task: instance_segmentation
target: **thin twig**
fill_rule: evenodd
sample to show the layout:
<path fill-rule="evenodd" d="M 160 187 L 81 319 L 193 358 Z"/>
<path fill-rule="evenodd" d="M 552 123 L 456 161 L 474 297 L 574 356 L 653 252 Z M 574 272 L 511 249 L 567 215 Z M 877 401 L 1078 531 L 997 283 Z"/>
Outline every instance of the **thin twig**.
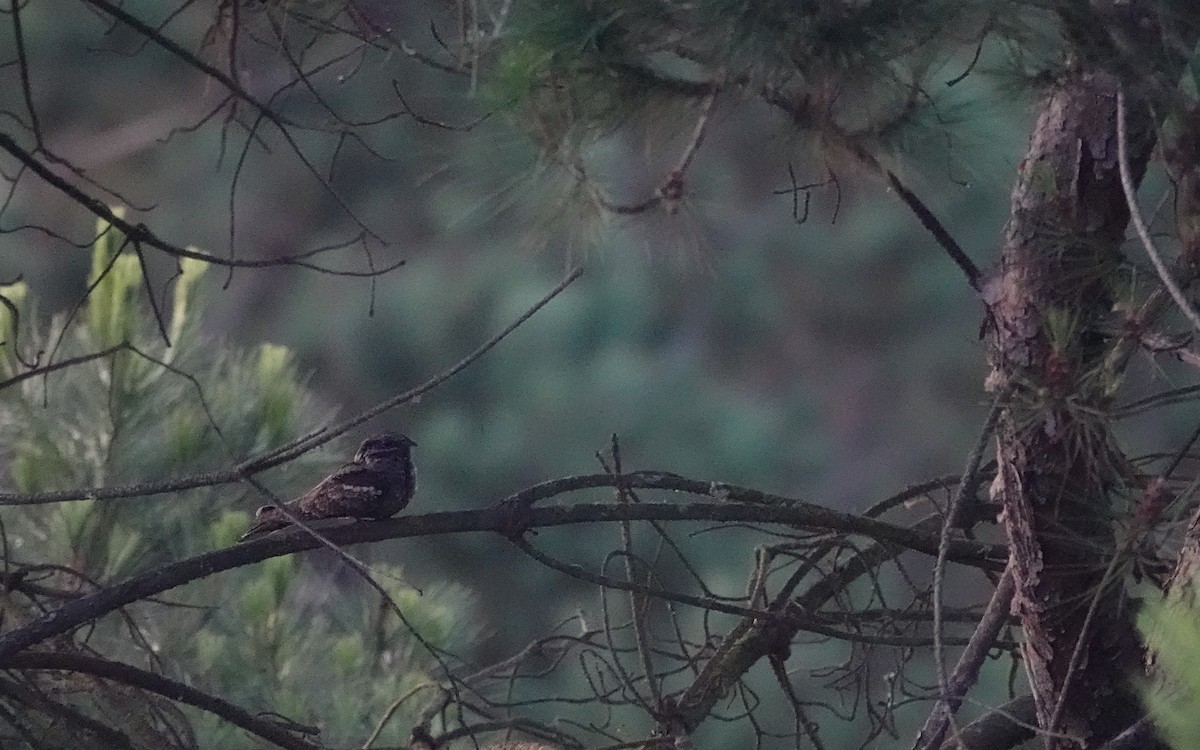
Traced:
<path fill-rule="evenodd" d="M 91 353 L 72 357 L 20 373 L 0 382 L 0 390 L 10 387 L 31 378 L 49 374 L 55 371 L 78 365 L 91 361 L 105 358 L 119 351 L 132 350 L 131 345 L 125 342 Z"/>
<path fill-rule="evenodd" d="M 373 277 L 385 274 L 403 265 L 403 260 L 382 269 L 367 272 L 329 269 L 304 260 L 313 254 L 309 252 L 266 259 L 230 259 L 194 250 L 168 242 L 152 232 L 144 224 L 133 224 L 119 217 L 104 203 L 57 174 L 6 134 L 0 132 L 0 148 L 12 155 L 46 182 L 97 217 L 114 226 L 126 235 L 130 241 L 144 243 L 172 256 L 202 260 L 217 266 L 257 268 L 271 268 L 283 266 L 298 266 L 330 275 L 360 277 Z"/>
<path fill-rule="evenodd" d="M 168 480 L 110 487 L 98 487 L 24 494 L 0 491 L 0 505 L 33 505 L 94 499 L 134 498 L 241 482 L 246 475 L 254 475 L 286 463 L 309 451 L 313 450 L 386 411 L 413 400 L 440 385 L 464 369 L 503 340 L 554 298 L 583 273 L 582 268 L 576 268 L 571 274 L 528 310 L 498 333 L 453 366 L 418 386 L 389 399 L 343 422 L 317 430 L 289 444 L 244 461 L 228 470 L 196 474 Z M 119 347 L 86 357 L 97 358 L 113 352 Z M 71 365 L 78 362 L 67 360 Z"/>
<path fill-rule="evenodd" d="M 58 670 L 86 674 L 144 690 L 196 707 L 213 714 L 280 747 L 292 750 L 319 750 L 319 746 L 297 737 L 277 723 L 259 718 L 245 710 L 219 697 L 155 673 L 129 665 L 83 654 L 38 651 L 17 654 L 7 657 L 4 662 L 4 669 L 37 670 Z"/>
<path fill-rule="evenodd" d="M 425 682 L 413 687 L 398 697 L 388 707 L 372 732 L 364 742 L 361 750 L 369 750 L 394 715 L 405 702 L 422 690 L 439 687 L 435 683 Z"/>
<path fill-rule="evenodd" d="M 818 732 L 819 724 L 811 720 L 793 686 L 786 669 L 784 659 L 773 655 L 768 655 L 769 662 L 777 681 L 791 705 L 794 714 L 797 738 L 802 734 L 808 737 L 816 750 L 826 750 Z"/>
<path fill-rule="evenodd" d="M 418 386 L 384 401 L 338 424 L 319 430 L 295 443 L 244 463 L 237 468 L 243 472 L 257 472 L 289 461 L 330 441 L 383 413 L 419 397 L 456 375 L 493 348 L 555 298 L 583 274 L 583 267 L 575 267 L 564 279 L 527 310 L 503 329 L 453 366 Z"/>
<path fill-rule="evenodd" d="M 665 601 L 673 601 L 703 609 L 741 615 L 752 619 L 760 624 L 772 622 L 786 622 L 789 627 L 822 636 L 849 642 L 910 648 L 931 646 L 932 640 L 928 638 L 912 638 L 900 636 L 874 635 L 840 630 L 827 625 L 796 607 L 790 608 L 784 613 L 775 612 L 728 604 L 708 597 L 700 597 L 639 584 L 633 584 L 601 574 L 590 573 L 581 566 L 563 562 L 537 550 L 522 538 L 518 537 L 511 540 L 519 549 L 540 563 L 574 578 L 600 586 L 603 590 L 614 589 L 633 591 Z M 953 645 L 963 645 L 967 642 L 962 639 L 953 639 Z"/>
<path fill-rule="evenodd" d="M 950 504 L 946 509 L 944 522 L 942 526 L 933 573 L 933 589 L 932 593 L 934 658 L 937 674 L 939 690 L 938 705 L 948 704 L 950 699 L 949 688 L 945 667 L 942 638 L 943 587 L 946 556 L 950 543 L 952 529 L 961 527 L 961 519 L 965 504 L 977 492 L 980 482 L 980 469 L 983 454 L 995 428 L 1003 408 L 1002 401 L 1006 396 L 1002 393 L 996 399 L 986 419 L 974 448 L 968 458 L 962 478 Z M 952 712 L 948 710 L 947 715 L 955 736 L 959 731 Z"/>
<path fill-rule="evenodd" d="M 365 224 L 325 178 L 304 152 L 289 128 L 302 128 L 301 124 L 284 117 L 268 103 L 261 102 L 215 67 L 207 63 L 120 6 L 105 0 L 83 0 L 88 4 L 111 16 L 117 21 L 129 27 L 141 37 L 150 41 L 220 83 L 238 98 L 257 110 L 260 116 L 275 125 L 293 153 L 322 189 L 356 225 L 379 241 L 384 240 Z"/>
<path fill-rule="evenodd" d="M 700 111 L 691 136 L 674 168 L 667 173 L 667 177 L 652 196 L 636 204 L 619 204 L 608 199 L 597 186 L 592 185 L 582 164 L 577 159 L 565 166 L 581 181 L 600 207 L 615 214 L 628 215 L 642 213 L 663 204 L 669 213 L 675 213 L 684 194 L 685 176 L 705 138 L 724 76 L 720 76 L 709 84 L 709 89 L 701 103 Z"/>
<path fill-rule="evenodd" d="M 30 129 L 33 134 L 36 145 L 39 150 L 43 148 L 43 139 L 37 111 L 34 104 L 30 80 L 28 61 L 25 45 L 24 33 L 22 28 L 20 0 L 10 0 L 10 14 L 12 18 L 12 23 L 22 95 L 30 118 Z"/>
<path fill-rule="evenodd" d="M 966 276 L 968 283 L 975 292 L 980 292 L 980 272 L 978 268 L 945 227 L 917 195 L 907 188 L 891 170 L 885 170 L 885 175 L 890 185 L 923 225 L 932 235 Z"/>
<path fill-rule="evenodd" d="M 663 708 L 661 692 L 653 669 L 648 638 L 645 631 L 648 599 L 639 592 L 631 589 L 629 593 L 632 626 L 639 657 L 646 679 L 651 698 L 652 713 L 657 715 Z M 623 468 L 618 437 L 614 432 L 611 438 L 612 464 L 611 469 L 605 462 L 602 456 L 598 456 L 602 467 L 617 479 L 616 494 L 618 502 L 629 503 L 635 501 L 632 493 L 621 480 L 623 475 Z M 619 526 L 624 555 L 623 555 L 626 578 L 630 584 L 636 583 L 635 568 L 635 555 L 633 547 L 631 522 L 625 519 Z"/>
<path fill-rule="evenodd" d="M 914 750 L 921 747 L 931 750 L 941 747 L 943 737 L 950 726 L 952 714 L 961 703 L 961 698 L 976 680 L 980 669 L 1001 630 L 1010 620 L 1010 608 L 1015 588 L 1011 565 L 1005 571 L 997 585 L 985 611 L 945 686 L 941 690 L 938 701 L 913 745 Z M 962 744 L 961 730 L 956 726 L 956 741 Z"/>
<path fill-rule="evenodd" d="M 1128 160 L 1126 122 L 1126 110 L 1123 86 L 1117 89 L 1117 130 L 1118 162 L 1121 184 L 1125 195 L 1126 201 L 1136 232 L 1160 279 L 1179 309 L 1197 331 L 1200 331 L 1200 317 L 1187 301 L 1183 293 L 1171 275 L 1154 244 L 1140 212 L 1136 199 L 1136 191 L 1132 181 Z"/>

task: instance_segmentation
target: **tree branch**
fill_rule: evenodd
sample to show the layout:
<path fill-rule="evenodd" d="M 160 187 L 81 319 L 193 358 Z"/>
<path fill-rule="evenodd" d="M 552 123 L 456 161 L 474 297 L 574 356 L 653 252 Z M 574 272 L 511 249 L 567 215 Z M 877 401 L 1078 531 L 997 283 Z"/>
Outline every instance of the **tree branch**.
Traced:
<path fill-rule="evenodd" d="M 1136 191 L 1131 173 L 1128 154 L 1126 118 L 1126 103 L 1123 87 L 1118 87 L 1116 108 L 1118 159 L 1120 182 L 1135 230 L 1160 279 L 1178 308 L 1196 330 L 1200 332 L 1200 317 L 1187 300 L 1155 246 L 1137 204 Z"/>
<path fill-rule="evenodd" d="M 991 711 L 963 728 L 958 739 L 962 742 L 953 740 L 941 746 L 941 750 L 1009 750 L 1036 736 L 1034 725 L 1036 718 L 1034 700 L 1031 695 L 1024 695 L 1013 700 L 998 708 Z"/>
<path fill-rule="evenodd" d="M 938 701 L 914 743 L 913 748 L 938 748 L 951 724 L 953 713 L 961 704 L 963 696 L 975 683 L 982 665 L 1003 627 L 1010 622 L 1009 610 L 1014 592 L 1013 572 L 1009 569 L 1004 573 L 993 594 L 986 610 L 953 672 L 946 682 Z"/>
<path fill-rule="evenodd" d="M 245 259 L 225 258 L 183 247 L 166 241 L 142 224 L 133 224 L 117 215 L 104 203 L 57 174 L 6 134 L 0 132 L 0 149 L 7 152 L 39 176 L 47 183 L 90 212 L 119 230 L 133 243 L 144 243 L 173 257 L 198 259 L 217 266 L 253 268 L 268 268 L 284 266 L 297 266 L 336 276 L 373 277 L 385 274 L 403 265 L 405 261 L 399 261 L 381 269 L 362 271 L 336 270 L 317 265 L 306 259 L 314 256 L 313 251 L 266 259 Z"/>
<path fill-rule="evenodd" d="M 793 527 L 830 530 L 866 536 L 902 548 L 933 555 L 937 554 L 939 536 L 751 490 L 654 472 L 634 472 L 618 478 L 605 474 L 571 477 L 535 485 L 490 508 L 430 514 L 355 524 L 324 530 L 325 537 L 339 545 L 465 532 L 493 532 L 512 536 L 516 511 L 521 529 L 631 520 L 773 523 Z M 221 571 L 259 562 L 268 558 L 317 548 L 321 543 L 299 530 L 270 536 L 169 564 L 76 600 L 23 627 L 0 635 L 0 660 L 48 638 L 68 632 L 118 608 Z M 579 489 L 616 486 L 618 480 L 633 488 L 672 490 L 708 497 L 715 487 L 736 502 L 696 503 L 583 504 L 540 508 L 529 507 L 537 501 Z M 1004 546 L 957 539 L 949 545 L 948 560 L 988 569 L 1001 570 L 1008 553 Z"/>
<path fill-rule="evenodd" d="M 929 231 L 967 278 L 968 283 L 975 292 L 980 292 L 980 272 L 978 268 L 945 227 L 919 197 L 905 186 L 891 170 L 884 170 L 888 182 L 908 208 L 913 212 L 924 227 Z"/>
<path fill-rule="evenodd" d="M 280 747 L 292 750 L 319 750 L 319 746 L 297 737 L 277 723 L 259 718 L 239 707 L 220 698 L 159 674 L 122 663 L 82 654 L 33 651 L 12 655 L 4 661 L 4 669 L 27 670 L 58 670 L 86 674 L 148 691 L 207 711 Z"/>

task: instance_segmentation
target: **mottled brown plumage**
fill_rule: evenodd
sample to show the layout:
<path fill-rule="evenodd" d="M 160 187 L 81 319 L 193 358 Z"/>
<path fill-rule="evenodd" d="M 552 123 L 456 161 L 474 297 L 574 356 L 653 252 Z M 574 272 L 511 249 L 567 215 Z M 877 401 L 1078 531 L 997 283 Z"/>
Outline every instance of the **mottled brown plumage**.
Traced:
<path fill-rule="evenodd" d="M 345 464 L 302 496 L 286 504 L 286 509 L 301 521 L 343 517 L 367 519 L 381 519 L 390 517 L 406 506 L 414 493 L 416 481 L 411 455 L 412 441 L 402 434 L 388 432 L 365 440 L 351 461 Z M 275 505 L 264 505 L 257 510 L 255 524 L 241 539 L 263 534 L 289 526 L 293 522 Z"/>

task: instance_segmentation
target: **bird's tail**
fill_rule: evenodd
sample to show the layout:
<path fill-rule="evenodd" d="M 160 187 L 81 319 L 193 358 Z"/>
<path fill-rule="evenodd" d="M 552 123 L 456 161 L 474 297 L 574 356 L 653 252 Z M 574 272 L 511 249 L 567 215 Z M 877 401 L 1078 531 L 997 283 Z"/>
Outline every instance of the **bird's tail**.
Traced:
<path fill-rule="evenodd" d="M 256 512 L 256 522 L 250 529 L 237 540 L 239 543 L 271 532 L 288 526 L 292 523 L 280 510 L 277 505 L 262 505 Z"/>

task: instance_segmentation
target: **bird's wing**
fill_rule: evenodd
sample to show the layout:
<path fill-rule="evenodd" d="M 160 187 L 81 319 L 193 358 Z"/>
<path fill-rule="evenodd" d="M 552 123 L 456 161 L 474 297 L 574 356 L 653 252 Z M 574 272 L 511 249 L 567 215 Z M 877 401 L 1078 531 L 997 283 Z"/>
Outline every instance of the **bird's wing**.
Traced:
<path fill-rule="evenodd" d="M 327 518 L 371 516 L 375 503 L 387 493 L 386 479 L 377 472 L 353 462 L 346 464 L 303 495 L 287 504 L 287 509 L 295 516 L 304 521 Z M 256 523 L 239 541 L 290 526 L 293 522 L 274 505 L 260 507 L 256 516 Z"/>
<path fill-rule="evenodd" d="M 305 518 L 360 517 L 369 512 L 373 505 L 387 492 L 386 479 L 377 472 L 349 462 L 294 502 Z"/>

